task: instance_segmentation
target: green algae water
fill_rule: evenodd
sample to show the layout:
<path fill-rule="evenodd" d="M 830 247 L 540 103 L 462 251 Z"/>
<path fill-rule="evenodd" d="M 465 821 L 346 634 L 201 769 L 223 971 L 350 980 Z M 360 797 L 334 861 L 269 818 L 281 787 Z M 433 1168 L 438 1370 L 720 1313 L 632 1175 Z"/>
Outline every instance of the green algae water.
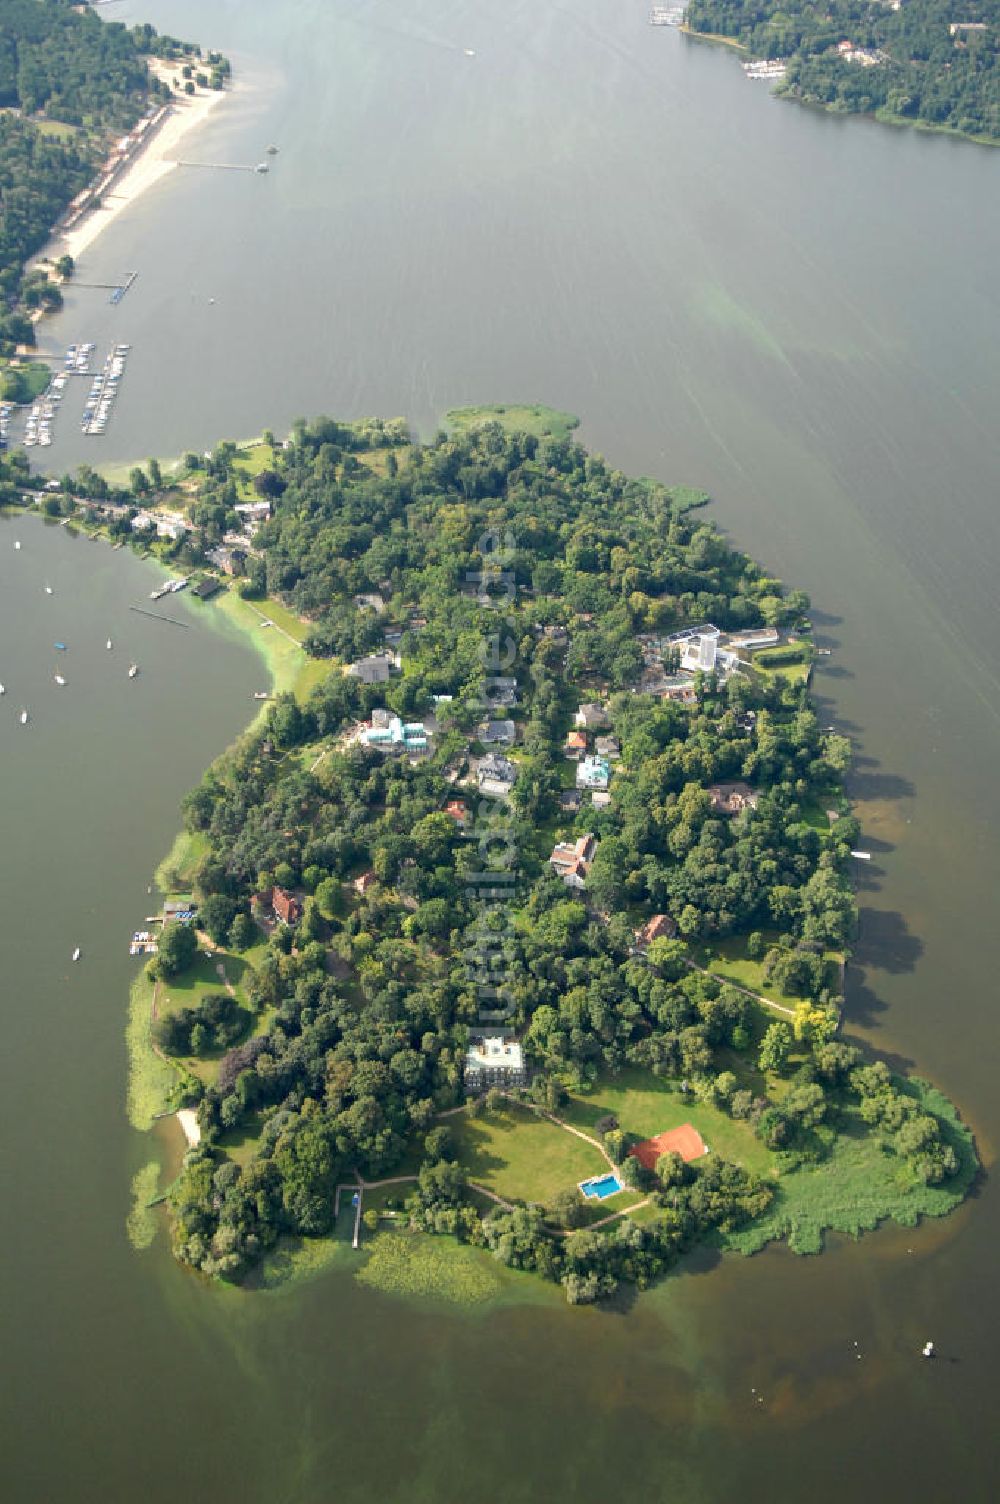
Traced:
<path fill-rule="evenodd" d="M 851 733 L 859 754 L 852 782 L 873 860 L 859 872 L 862 930 L 847 984 L 848 1031 L 946 1090 L 974 1128 L 988 1170 L 999 1133 L 994 962 L 1000 710 L 995 574 L 1000 555 L 999 153 L 783 105 L 745 81 L 734 56 L 648 25 L 647 6 L 329 0 L 132 0 L 115 11 L 229 52 L 241 84 L 189 151 L 199 161 L 255 162 L 271 141 L 281 149 L 266 177 L 180 168 L 92 246 L 80 280 L 138 267 L 141 276 L 117 309 L 80 287 L 42 336 L 53 348 L 81 338 L 133 343 L 127 380 L 105 439 L 85 441 L 63 413 L 49 457 L 53 467 L 179 453 L 317 412 L 406 414 L 427 432 L 452 405 L 539 400 L 581 415 L 581 437 L 624 469 L 710 489 L 716 517 L 770 569 L 811 592 L 823 659 L 816 683 L 824 719 Z M 127 647 L 144 671 L 132 686 L 105 673 L 103 639 L 136 626 L 126 605 L 149 593 L 148 570 L 129 557 L 22 519 L 0 523 L 0 934 L 7 1027 L 0 1096 L 5 1166 L 3 1477 L 11 1500 L 379 1501 L 718 1500 L 991 1500 L 997 1464 L 994 1342 L 1000 1209 L 992 1179 L 952 1218 L 833 1243 L 819 1259 L 772 1248 L 748 1261 L 702 1253 L 656 1290 L 615 1311 L 572 1310 L 513 1286 L 464 1308 L 432 1299 L 424 1274 L 392 1290 L 357 1284 L 350 1257 L 274 1293 L 209 1289 L 174 1266 L 162 1236 L 140 1251 L 129 1242 L 130 1187 L 157 1143 L 130 1130 L 124 1110 L 129 929 L 145 914 L 146 882 L 176 831 L 178 798 L 248 719 L 260 663 L 191 607 L 188 631 L 152 624 Z M 65 690 L 51 688 L 52 639 L 67 641 Z M 181 1149 L 171 1124 L 157 1144 L 168 1174 Z"/>

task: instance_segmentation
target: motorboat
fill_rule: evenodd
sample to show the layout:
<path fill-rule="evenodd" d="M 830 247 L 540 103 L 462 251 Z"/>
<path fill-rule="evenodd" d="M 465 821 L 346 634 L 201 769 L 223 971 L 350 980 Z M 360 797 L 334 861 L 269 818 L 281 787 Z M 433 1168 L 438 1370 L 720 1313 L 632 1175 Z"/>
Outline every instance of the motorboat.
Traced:
<path fill-rule="evenodd" d="M 79 960 L 81 955 L 81 949 L 78 945 L 73 951 L 71 959 L 75 962 Z"/>
<path fill-rule="evenodd" d="M 66 678 L 57 672 L 54 676 L 54 681 L 58 686 L 62 687 L 66 685 Z"/>
<path fill-rule="evenodd" d="M 128 670 L 128 677 L 133 680 L 137 675 L 139 671 L 138 664 L 132 663 Z"/>

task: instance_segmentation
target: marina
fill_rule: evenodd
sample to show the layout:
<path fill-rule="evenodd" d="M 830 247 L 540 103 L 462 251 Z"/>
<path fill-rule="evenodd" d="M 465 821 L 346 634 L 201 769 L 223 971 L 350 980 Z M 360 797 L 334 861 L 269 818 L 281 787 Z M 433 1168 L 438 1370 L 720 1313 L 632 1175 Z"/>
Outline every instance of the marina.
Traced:
<path fill-rule="evenodd" d="M 126 363 L 131 347 L 127 344 L 116 344 L 107 357 L 101 372 L 94 377 L 81 419 L 81 428 L 84 434 L 94 436 L 103 434 L 110 419 L 125 371 Z"/>

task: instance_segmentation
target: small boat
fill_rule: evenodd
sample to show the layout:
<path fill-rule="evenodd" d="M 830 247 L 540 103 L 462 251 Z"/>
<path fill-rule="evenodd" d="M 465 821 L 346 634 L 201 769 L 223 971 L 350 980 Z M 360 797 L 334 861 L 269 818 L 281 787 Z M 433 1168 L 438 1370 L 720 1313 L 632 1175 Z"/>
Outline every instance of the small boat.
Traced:
<path fill-rule="evenodd" d="M 57 673 L 54 676 L 54 680 L 57 685 L 61 687 L 66 685 L 66 679 L 61 674 Z"/>
<path fill-rule="evenodd" d="M 79 960 L 81 955 L 81 949 L 78 945 L 73 951 L 71 959 L 75 962 Z"/>
<path fill-rule="evenodd" d="M 25 725 L 28 723 L 29 717 L 28 711 L 25 708 L 20 714 L 20 724 Z"/>
<path fill-rule="evenodd" d="M 56 641 L 54 644 L 55 649 L 61 651 L 67 651 L 66 644 L 60 641 Z"/>
<path fill-rule="evenodd" d="M 52 595 L 53 593 L 53 588 L 49 585 L 46 584 L 44 587 L 45 594 Z"/>
<path fill-rule="evenodd" d="M 139 671 L 137 664 L 134 663 L 129 666 L 128 672 L 128 676 L 131 680 L 136 677 Z"/>
<path fill-rule="evenodd" d="M 14 545 L 14 550 L 21 550 L 21 544 L 19 540 L 15 540 Z"/>
<path fill-rule="evenodd" d="M 113 644 L 110 636 L 107 640 L 106 645 L 107 650 L 112 650 Z"/>
<path fill-rule="evenodd" d="M 253 693 L 253 699 L 260 701 L 268 700 L 270 696 L 266 691 L 258 691 Z"/>

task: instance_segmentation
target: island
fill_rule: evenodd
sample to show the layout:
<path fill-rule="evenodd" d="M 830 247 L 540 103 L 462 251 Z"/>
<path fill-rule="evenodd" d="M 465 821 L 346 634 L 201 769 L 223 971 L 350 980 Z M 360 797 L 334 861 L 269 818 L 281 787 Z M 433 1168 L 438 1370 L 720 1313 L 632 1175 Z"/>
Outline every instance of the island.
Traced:
<path fill-rule="evenodd" d="M 133 932 L 132 950 L 143 957 L 130 1011 L 130 1119 L 141 1129 L 177 1113 L 187 1141 L 166 1196 L 176 1257 L 207 1277 L 265 1286 L 297 1260 L 358 1253 L 360 1277 L 391 1285 L 425 1251 L 480 1289 L 487 1269 L 529 1270 L 585 1304 L 655 1280 L 698 1244 L 750 1254 L 775 1239 L 814 1253 L 831 1229 L 854 1236 L 888 1218 L 907 1225 L 954 1209 L 978 1173 L 972 1136 L 952 1105 L 925 1080 L 901 1077 L 844 1036 L 843 982 L 857 919 L 852 879 L 861 835 L 843 792 L 851 743 L 817 718 L 808 687 L 816 654 L 806 600 L 732 545 L 706 516 L 704 494 L 625 475 L 574 441 L 564 415 L 514 407 L 460 414 L 424 444 L 399 420 L 298 422 L 291 434 L 131 471 L 127 489 L 84 471 L 45 505 L 162 555 L 165 570 L 220 586 L 196 611 L 225 611 L 266 655 L 272 677 L 249 728 L 184 800 L 184 828 L 157 875 L 165 906 Z M 137 1185 L 141 1214 L 157 1199 L 155 1166 Z"/>
<path fill-rule="evenodd" d="M 945 0 L 842 0 L 820 5 L 811 0 L 752 4 L 745 0 L 692 0 L 686 12 L 686 29 L 693 34 L 737 43 L 753 58 L 768 62 L 747 64 L 748 76 L 776 79 L 776 92 L 836 112 L 868 114 L 887 122 L 953 132 L 987 142 L 1000 142 L 1000 8 L 995 0 L 974 0 L 956 7 Z"/>

